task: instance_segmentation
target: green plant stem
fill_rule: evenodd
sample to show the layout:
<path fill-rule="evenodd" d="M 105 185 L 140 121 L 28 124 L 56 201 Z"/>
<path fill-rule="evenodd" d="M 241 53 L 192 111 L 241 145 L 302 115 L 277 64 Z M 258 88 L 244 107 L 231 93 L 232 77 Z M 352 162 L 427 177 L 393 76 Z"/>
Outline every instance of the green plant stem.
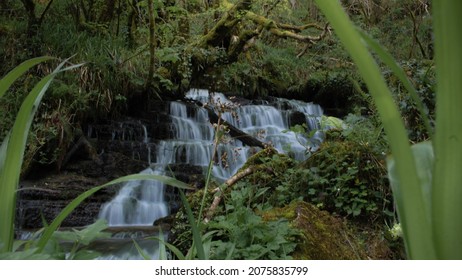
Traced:
<path fill-rule="evenodd" d="M 432 245 L 432 236 L 430 222 L 427 216 L 416 168 L 415 161 L 411 152 L 408 137 L 401 117 L 378 66 L 366 47 L 357 31 L 342 8 L 338 0 L 316 0 L 317 4 L 326 16 L 335 30 L 337 35 L 342 42 L 356 64 L 374 100 L 388 138 L 393 155 L 396 159 L 397 173 L 401 188 L 400 190 L 407 203 L 398 208 L 398 214 L 403 225 L 407 251 L 410 258 L 421 259 L 433 259 L 435 255 Z"/>
<path fill-rule="evenodd" d="M 460 76 L 462 72 L 462 54 L 460 50 L 462 43 L 462 34 L 459 29 L 462 24 L 462 1 L 433 1 L 435 34 L 435 55 L 437 74 L 437 96 L 435 138 L 435 160 L 432 197 L 433 201 L 433 228 L 437 257 L 443 259 L 462 259 L 462 220 L 460 216 L 462 209 L 462 173 L 460 169 L 462 165 L 462 113 L 461 109 L 462 101 L 462 80 Z"/>

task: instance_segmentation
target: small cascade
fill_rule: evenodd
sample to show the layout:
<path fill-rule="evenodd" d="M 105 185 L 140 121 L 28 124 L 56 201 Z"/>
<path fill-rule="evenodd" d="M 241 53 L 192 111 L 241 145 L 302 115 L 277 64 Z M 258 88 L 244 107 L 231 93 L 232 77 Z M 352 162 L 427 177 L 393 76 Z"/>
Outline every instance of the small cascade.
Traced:
<path fill-rule="evenodd" d="M 319 120 L 322 115 L 322 110 L 318 105 L 278 98 L 267 102 L 262 105 L 251 104 L 239 105 L 234 103 L 221 94 L 211 94 L 207 91 L 194 89 L 188 92 L 186 97 L 203 103 L 228 105 L 234 108 L 233 112 L 221 112 L 222 118 L 234 126 L 266 143 L 271 144 L 281 153 L 288 153 L 296 159 L 301 160 L 306 158 L 308 148 L 314 148 L 312 139 L 308 139 L 289 130 L 291 125 L 304 123 L 311 130 L 318 128 Z M 178 164 L 197 166 L 205 170 L 211 161 L 214 150 L 214 127 L 210 124 L 207 110 L 193 105 L 181 102 L 169 102 L 168 107 L 168 116 L 170 123 L 169 133 L 173 139 L 160 139 L 154 140 L 154 131 L 139 123 L 136 135 L 126 135 L 124 131 L 114 132 L 113 139 L 139 136 L 139 130 L 143 135 L 141 142 L 148 147 L 147 154 L 150 166 L 141 173 L 150 174 L 168 175 L 171 166 Z M 99 217 L 107 220 L 110 226 L 151 226 L 157 219 L 167 216 L 170 210 L 168 204 L 164 199 L 165 185 L 155 181 L 131 181 L 122 186 L 115 198 L 102 207 Z M 253 147 L 244 146 L 240 140 L 230 138 L 220 142 L 216 148 L 213 170 L 213 176 L 218 180 L 224 181 L 233 175 L 257 149 Z M 151 146 L 155 151 L 151 160 Z M 317 141 L 322 140 L 318 134 Z M 299 113 L 299 118 L 293 117 Z"/>
<path fill-rule="evenodd" d="M 164 199 L 164 192 L 165 186 L 161 183 L 157 181 L 139 181 L 135 180 L 126 183 L 120 190 L 116 197 L 111 201 L 102 207 L 99 217 L 108 221 L 109 226 L 122 226 L 131 225 L 135 226 L 146 225 L 152 225 L 153 221 L 166 216 L 169 214 L 167 205 Z M 150 168 L 149 168 L 141 172 L 141 174 L 161 174 Z"/>

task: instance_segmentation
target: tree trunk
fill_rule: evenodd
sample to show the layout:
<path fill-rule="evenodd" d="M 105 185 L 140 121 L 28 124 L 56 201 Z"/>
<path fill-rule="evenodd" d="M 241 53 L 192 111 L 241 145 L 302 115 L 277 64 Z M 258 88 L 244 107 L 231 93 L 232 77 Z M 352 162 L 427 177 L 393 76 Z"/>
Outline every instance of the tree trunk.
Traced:
<path fill-rule="evenodd" d="M 148 0 L 149 26 L 149 41 L 150 61 L 149 66 L 148 77 L 146 83 L 146 91 L 148 91 L 148 89 L 152 87 L 153 79 L 154 75 L 155 61 L 155 48 L 156 44 L 155 39 L 155 20 L 154 15 L 153 0 Z"/>
<path fill-rule="evenodd" d="M 100 15 L 99 20 L 100 23 L 103 23 L 112 21 L 114 15 L 116 0 L 106 0 L 106 9 L 103 9 L 103 10 Z"/>
<path fill-rule="evenodd" d="M 28 20 L 27 35 L 28 33 L 29 38 L 34 37 L 37 35 L 39 24 L 39 19 L 36 17 L 35 12 L 35 3 L 31 0 L 20 0 L 23 4 L 27 14 Z"/>

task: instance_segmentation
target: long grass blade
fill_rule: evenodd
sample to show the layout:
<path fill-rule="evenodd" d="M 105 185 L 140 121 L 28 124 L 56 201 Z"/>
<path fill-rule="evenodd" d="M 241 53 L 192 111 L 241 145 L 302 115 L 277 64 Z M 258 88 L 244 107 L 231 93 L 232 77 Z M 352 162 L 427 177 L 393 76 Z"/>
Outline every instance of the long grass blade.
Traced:
<path fill-rule="evenodd" d="M 162 260 L 167 260 L 167 253 L 166 249 L 165 242 L 159 242 L 159 259 Z M 159 237 L 163 240 L 164 240 L 164 236 L 162 230 L 160 229 L 159 233 Z"/>
<path fill-rule="evenodd" d="M 180 189 L 180 197 L 185 208 L 187 215 L 189 223 L 190 224 L 193 237 L 193 243 L 195 247 L 197 253 L 197 257 L 201 260 L 205 260 L 206 258 L 203 244 L 202 243 L 201 235 L 197 224 L 195 220 L 190 206 L 183 192 Z"/>
<path fill-rule="evenodd" d="M 163 246 L 165 246 L 176 256 L 178 260 L 186 260 L 186 258 L 184 255 L 178 248 L 171 244 L 167 242 L 162 238 L 156 237 L 152 237 L 152 239 L 156 240 L 163 244 Z"/>
<path fill-rule="evenodd" d="M 424 105 L 415 88 L 410 81 L 404 71 L 389 52 L 386 51 L 385 48 L 363 31 L 359 29 L 357 30 L 368 45 L 380 58 L 391 70 L 395 75 L 401 82 L 410 95 L 415 104 L 424 123 L 424 125 L 430 138 L 432 138 L 433 132 L 430 122 L 429 118 L 424 108 Z"/>
<path fill-rule="evenodd" d="M 369 90 L 374 100 L 391 148 L 394 157 L 396 161 L 397 175 L 401 188 L 401 193 L 407 202 L 398 206 L 398 213 L 403 229 L 407 252 L 410 258 L 425 259 L 433 259 L 435 255 L 432 245 L 432 236 L 430 222 L 425 214 L 425 208 L 422 193 L 417 174 L 416 165 L 410 147 L 406 131 L 397 107 L 394 103 L 393 99 L 377 64 L 367 49 L 356 29 L 341 6 L 339 0 L 316 0 L 318 7 L 322 10 L 355 63 Z"/>
<path fill-rule="evenodd" d="M 136 241 L 136 240 L 133 239 L 134 244 L 138 252 L 144 260 L 151 260 L 151 258 L 141 247 Z"/>
<path fill-rule="evenodd" d="M 85 192 L 81 194 L 67 205 L 46 229 L 39 240 L 37 244 L 37 253 L 42 252 L 50 238 L 67 216 L 87 198 L 92 195 L 96 192 L 102 189 L 116 184 L 125 182 L 133 180 L 156 180 L 168 185 L 182 189 L 194 189 L 187 184 L 170 177 L 160 175 L 142 174 L 134 174 L 118 178 L 105 184 L 100 186 L 94 187 Z"/>
<path fill-rule="evenodd" d="M 41 57 L 33 58 L 23 62 L 12 70 L 0 80 L 0 99 L 15 81 L 23 74 L 31 68 L 40 63 L 54 58 L 46 56 L 45 56 Z"/>
<path fill-rule="evenodd" d="M 432 197 L 433 201 L 433 227 L 437 257 L 443 259 L 462 259 L 462 220 L 459 215 L 462 211 L 462 173 L 460 169 L 462 165 L 462 112 L 461 108 L 462 100 L 462 53 L 460 49 L 462 42 L 462 33 L 459 28 L 462 24 L 462 1 L 440 1 L 433 1 L 435 42 L 435 59 L 437 74 L 437 88 L 435 138 L 435 166 Z"/>
<path fill-rule="evenodd" d="M 2 172 L 5 162 L 6 158 L 6 154 L 9 141 L 10 136 L 8 132 L 0 146 L 0 174 L 2 174 Z"/>
<path fill-rule="evenodd" d="M 36 85 L 25 99 L 21 106 L 12 129 L 6 150 L 3 166 L 0 175 L 0 208 L 2 211 L 2 218 L 0 221 L 0 240 L 4 245 L 0 250 L 2 252 L 11 251 L 13 243 L 14 219 L 16 199 L 16 190 L 18 185 L 28 133 L 39 104 L 51 82 L 58 72 L 56 71 L 48 75 L 36 84 Z M 64 64 L 64 61 L 57 67 L 58 71 Z"/>

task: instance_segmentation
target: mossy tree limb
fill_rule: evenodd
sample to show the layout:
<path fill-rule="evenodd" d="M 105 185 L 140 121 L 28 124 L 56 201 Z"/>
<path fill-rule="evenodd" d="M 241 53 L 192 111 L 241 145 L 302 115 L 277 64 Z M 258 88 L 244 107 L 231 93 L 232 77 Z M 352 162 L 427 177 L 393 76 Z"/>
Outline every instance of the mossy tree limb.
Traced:
<path fill-rule="evenodd" d="M 233 185 L 238 181 L 243 178 L 251 174 L 257 170 L 258 169 L 254 166 L 250 166 L 239 172 L 234 175 L 230 178 L 224 183 L 214 190 L 216 194 L 212 203 L 208 210 L 204 219 L 204 223 L 207 223 L 212 219 L 215 212 L 222 199 L 222 195 L 224 190 L 229 187 Z"/>
<path fill-rule="evenodd" d="M 236 62 L 241 54 L 246 52 L 258 37 L 266 30 L 271 35 L 285 39 L 296 40 L 305 43 L 310 46 L 326 37 L 330 33 L 330 29 L 328 25 L 323 27 L 317 23 L 310 23 L 298 26 L 284 23 L 277 22 L 269 18 L 272 9 L 267 10 L 265 15 L 257 14 L 251 11 L 252 4 L 256 1 L 242 0 L 233 5 L 227 1 L 221 1 L 221 6 L 226 10 L 213 28 L 186 49 L 192 51 L 191 55 L 194 66 L 191 69 L 201 69 L 192 74 L 192 78 L 201 76 L 201 73 L 221 65 L 230 64 Z M 205 49 L 212 50 L 213 48 L 222 50 L 225 56 L 215 55 L 204 56 L 201 50 Z M 317 34 L 301 34 L 308 29 L 315 29 Z M 304 54 L 308 49 L 306 47 Z"/>

